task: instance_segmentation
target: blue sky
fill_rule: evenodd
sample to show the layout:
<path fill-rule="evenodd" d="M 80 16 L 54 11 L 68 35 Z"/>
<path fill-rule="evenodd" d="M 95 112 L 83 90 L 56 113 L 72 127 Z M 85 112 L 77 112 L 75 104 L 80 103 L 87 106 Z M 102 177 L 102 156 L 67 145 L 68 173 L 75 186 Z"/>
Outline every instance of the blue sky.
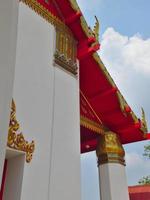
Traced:
<path fill-rule="evenodd" d="M 150 15 L 149 13 L 150 5 L 150 1 L 146 0 L 130 0 L 132 1 L 126 0 L 128 1 L 120 0 L 87 0 L 77 0 L 88 22 L 88 23 L 92 25 L 94 21 L 94 15 L 96 15 L 99 19 L 101 23 L 101 35 L 108 27 L 112 27 L 117 31 L 122 34 L 130 36 L 138 32 L 144 37 L 149 37 L 150 33 L 149 19 Z"/>
<path fill-rule="evenodd" d="M 149 24 L 150 14 L 149 10 L 150 8 L 150 1 L 146 0 L 133 0 L 129 1 L 119 0 L 78 0 L 79 5 L 89 25 L 93 28 L 94 22 L 94 14 L 100 19 L 100 37 L 101 49 L 99 53 L 102 59 L 125 98 L 139 117 L 141 116 L 140 108 L 144 107 L 147 116 L 147 120 L 150 128 L 150 93 L 149 95 L 150 89 L 150 28 Z M 141 142 L 139 143 L 125 145 L 127 165 L 126 167 L 128 184 L 131 185 L 137 184 L 138 180 L 143 176 L 150 174 L 150 161 L 142 157 L 144 146 L 147 142 Z M 81 160 L 82 182 L 82 200 L 99 200 L 98 176 L 95 152 L 86 154 L 82 155 Z"/>

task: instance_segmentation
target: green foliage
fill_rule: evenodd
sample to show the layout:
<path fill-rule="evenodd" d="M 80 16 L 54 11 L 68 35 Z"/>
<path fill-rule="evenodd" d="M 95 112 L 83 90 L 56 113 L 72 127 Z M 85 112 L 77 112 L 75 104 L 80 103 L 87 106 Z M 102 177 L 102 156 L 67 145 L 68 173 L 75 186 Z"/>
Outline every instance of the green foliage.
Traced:
<path fill-rule="evenodd" d="M 141 185 L 150 185 L 150 175 L 148 176 L 143 177 L 137 182 Z M 146 158 L 150 159 L 150 143 L 144 146 L 144 152 L 143 156 L 148 157 Z"/>
<path fill-rule="evenodd" d="M 144 146 L 144 154 L 143 155 L 150 159 L 150 144 L 148 144 Z"/>
<path fill-rule="evenodd" d="M 140 179 L 138 183 L 141 185 L 150 185 L 150 175 L 148 176 L 146 176 L 141 179 Z"/>

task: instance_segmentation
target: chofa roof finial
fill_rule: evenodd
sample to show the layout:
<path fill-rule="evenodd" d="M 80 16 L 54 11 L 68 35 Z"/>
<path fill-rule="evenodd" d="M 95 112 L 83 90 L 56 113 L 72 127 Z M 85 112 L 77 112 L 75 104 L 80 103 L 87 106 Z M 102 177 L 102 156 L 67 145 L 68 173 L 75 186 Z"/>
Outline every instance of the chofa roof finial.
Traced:
<path fill-rule="evenodd" d="M 98 42 L 99 40 L 99 30 L 100 26 L 98 18 L 95 16 L 96 21 L 95 24 L 93 31 L 95 37 Z"/>
<path fill-rule="evenodd" d="M 141 108 L 142 112 L 142 119 L 141 120 L 143 125 L 146 132 L 148 131 L 147 123 L 145 115 L 145 112 L 143 108 Z"/>

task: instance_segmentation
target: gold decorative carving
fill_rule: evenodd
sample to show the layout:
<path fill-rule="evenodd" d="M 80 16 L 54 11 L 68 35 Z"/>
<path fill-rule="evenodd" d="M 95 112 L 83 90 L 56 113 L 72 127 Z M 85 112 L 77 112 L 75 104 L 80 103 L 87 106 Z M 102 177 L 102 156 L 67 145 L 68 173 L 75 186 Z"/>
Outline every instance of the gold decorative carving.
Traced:
<path fill-rule="evenodd" d="M 28 163 L 32 160 L 32 156 L 35 149 L 35 142 L 33 141 L 30 143 L 26 141 L 22 133 L 19 131 L 20 127 L 18 122 L 16 118 L 16 107 L 14 101 L 12 100 L 11 110 L 10 121 L 8 133 L 8 137 L 7 146 L 13 149 L 25 152 L 26 154 L 26 160 Z"/>
<path fill-rule="evenodd" d="M 80 116 L 80 125 L 82 125 L 82 126 L 91 130 L 95 132 L 100 134 L 104 134 L 104 131 L 105 129 L 102 124 L 99 124 L 83 116 Z"/>
<path fill-rule="evenodd" d="M 62 31 L 61 29 L 57 28 L 56 29 L 56 46 L 55 59 L 55 63 L 62 67 L 66 70 L 70 72 L 75 75 L 77 74 L 77 64 L 76 59 L 77 45 L 75 40 L 74 39 L 73 35 L 67 31 Z"/>
<path fill-rule="evenodd" d="M 55 16 L 47 9 L 38 2 L 35 0 L 19 0 L 24 3 L 37 13 L 39 15 L 45 19 L 47 21 L 56 27 L 59 27 L 60 29 L 70 31 L 68 27 L 64 24 L 64 22 L 59 19 L 59 18 Z"/>
<path fill-rule="evenodd" d="M 125 152 L 121 143 L 118 135 L 111 131 L 109 131 L 104 134 L 105 135 L 100 135 L 99 138 L 97 146 L 96 152 L 98 159 L 98 165 L 104 164 L 107 163 L 119 163 L 123 165 L 125 165 L 125 161 L 124 156 L 125 158 Z"/>

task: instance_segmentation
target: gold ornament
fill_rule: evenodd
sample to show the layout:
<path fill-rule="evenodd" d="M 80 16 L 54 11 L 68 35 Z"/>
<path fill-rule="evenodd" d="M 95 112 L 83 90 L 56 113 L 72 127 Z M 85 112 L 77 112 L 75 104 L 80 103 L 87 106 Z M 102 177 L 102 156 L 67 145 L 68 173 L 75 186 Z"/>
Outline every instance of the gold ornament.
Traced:
<path fill-rule="evenodd" d="M 76 56 L 77 58 L 77 45 L 71 32 L 65 31 L 58 28 L 56 28 L 56 51 L 54 56 L 55 58 L 55 60 L 54 60 L 56 64 L 62 67 L 66 70 L 75 75 L 77 74 L 77 62 Z"/>
<path fill-rule="evenodd" d="M 18 122 L 16 118 L 16 107 L 13 99 L 12 101 L 11 108 L 10 121 L 8 133 L 8 137 L 7 146 L 13 149 L 21 151 L 26 152 L 26 160 L 28 163 L 32 160 L 32 156 L 35 149 L 35 142 L 33 141 L 30 143 L 26 141 L 22 133 L 19 131 L 20 127 Z"/>
<path fill-rule="evenodd" d="M 82 29 L 87 37 L 89 37 L 89 38 L 93 36 L 94 34 L 92 30 L 88 25 L 84 17 L 82 15 L 80 18 L 80 22 Z"/>
<path fill-rule="evenodd" d="M 96 21 L 93 32 L 97 41 L 99 41 L 99 22 L 96 16 L 95 17 Z"/>
<path fill-rule="evenodd" d="M 123 165 L 125 165 L 125 159 L 124 161 L 125 153 L 125 152 L 123 148 L 118 135 L 111 131 L 106 131 L 104 135 L 100 135 L 99 138 L 97 146 L 96 152 L 98 159 L 98 165 L 104 164 L 107 163 L 119 163 Z"/>
<path fill-rule="evenodd" d="M 83 116 L 80 116 L 80 125 L 82 125 L 82 126 L 91 130 L 99 134 L 104 134 L 105 127 L 101 124 L 99 124 Z"/>
<path fill-rule="evenodd" d="M 19 0 L 24 3 L 33 10 L 39 15 L 47 21 L 56 27 L 59 27 L 60 29 L 70 31 L 68 27 L 66 26 L 64 22 L 60 20 L 57 16 L 55 16 L 47 9 L 36 0 Z"/>
<path fill-rule="evenodd" d="M 93 32 L 92 30 L 88 25 L 83 15 L 82 17 L 81 15 L 80 19 L 80 23 L 84 32 L 85 33 L 87 37 L 91 37 L 94 36 L 98 42 L 99 32 L 99 23 L 97 18 L 95 16 L 96 20 L 96 22 Z M 74 11 L 78 12 L 82 12 L 81 11 L 76 0 L 70 0 L 70 4 L 71 6 L 74 10 Z"/>
<path fill-rule="evenodd" d="M 76 11 L 80 11 L 80 9 L 78 5 L 76 0 L 69 0 L 72 8 Z"/>
<path fill-rule="evenodd" d="M 146 137 L 148 130 L 147 122 L 146 119 L 145 112 L 143 108 L 141 108 L 142 112 L 142 120 L 141 118 L 142 125 L 141 130 L 145 133 L 145 137 Z"/>

